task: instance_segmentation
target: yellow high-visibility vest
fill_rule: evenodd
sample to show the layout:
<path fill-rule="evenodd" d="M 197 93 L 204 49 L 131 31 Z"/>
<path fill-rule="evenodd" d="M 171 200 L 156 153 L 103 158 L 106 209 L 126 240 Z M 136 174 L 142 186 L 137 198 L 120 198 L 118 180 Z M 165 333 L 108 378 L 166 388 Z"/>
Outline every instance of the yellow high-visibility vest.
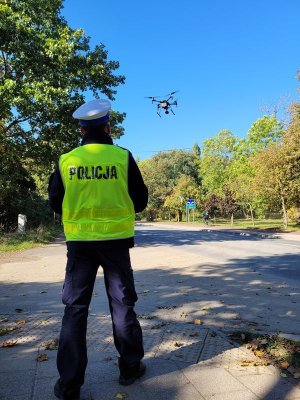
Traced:
<path fill-rule="evenodd" d="M 60 172 L 65 189 L 65 193 L 62 206 L 62 217 L 66 239 L 70 241 L 101 240 L 110 240 L 134 237 L 134 206 L 128 192 L 128 163 L 129 155 L 128 151 L 114 145 L 100 144 L 86 144 L 71 151 L 61 156 L 59 162 Z"/>

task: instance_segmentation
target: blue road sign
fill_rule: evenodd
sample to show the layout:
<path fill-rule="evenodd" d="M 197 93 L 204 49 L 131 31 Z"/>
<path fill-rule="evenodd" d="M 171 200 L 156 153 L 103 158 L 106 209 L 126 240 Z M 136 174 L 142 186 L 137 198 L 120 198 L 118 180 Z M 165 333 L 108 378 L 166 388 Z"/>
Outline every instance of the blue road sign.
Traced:
<path fill-rule="evenodd" d="M 186 208 L 189 209 L 194 209 L 196 208 L 196 204 L 194 199 L 188 199 L 186 202 Z"/>

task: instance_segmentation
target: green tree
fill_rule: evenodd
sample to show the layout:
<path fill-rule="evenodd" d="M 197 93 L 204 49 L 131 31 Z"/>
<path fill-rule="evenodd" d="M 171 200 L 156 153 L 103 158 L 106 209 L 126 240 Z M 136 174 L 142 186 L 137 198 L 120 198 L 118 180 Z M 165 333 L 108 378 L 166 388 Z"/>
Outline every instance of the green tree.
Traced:
<path fill-rule="evenodd" d="M 256 172 L 254 180 L 254 187 L 257 194 L 273 209 L 281 206 L 282 209 L 284 226 L 287 227 L 287 183 L 285 175 L 284 177 L 283 161 L 281 158 L 281 146 L 275 143 L 271 144 L 265 149 L 252 157 L 251 162 Z"/>
<path fill-rule="evenodd" d="M 204 208 L 209 214 L 209 216 L 215 218 L 216 215 L 219 210 L 219 206 L 221 198 L 214 194 L 211 194 L 207 196 L 204 204 Z"/>
<path fill-rule="evenodd" d="M 6 162 L 1 169 L 3 175 L 0 196 L 0 204 L 7 208 L 16 200 L 14 186 L 18 188 L 20 177 L 17 172 L 22 175 L 24 189 L 27 181 L 38 175 L 38 186 L 30 188 L 32 201 L 38 198 L 40 187 L 45 194 L 49 176 L 61 153 L 68 151 L 79 143 L 80 133 L 77 122 L 71 116 L 74 110 L 85 101 L 85 93 L 91 93 L 95 97 L 105 96 L 113 101 L 116 91 L 116 87 L 125 81 L 124 76 L 114 74 L 119 67 L 119 62 L 109 60 L 107 51 L 101 42 L 92 49 L 90 45 L 90 38 L 86 36 L 82 29 L 71 29 L 61 14 L 63 0 L 6 0 L 0 2 L 0 139 L 2 154 L 14 155 L 2 159 L 1 163 Z M 125 132 L 121 124 L 125 117 L 124 113 L 112 112 L 112 135 L 117 138 Z M 25 200 L 14 204 L 17 213 L 24 208 Z M 9 215 L 8 209 L 2 211 L 2 217 Z M 5 182 L 9 182 L 9 190 L 3 189 Z"/>
<path fill-rule="evenodd" d="M 247 150 L 248 154 L 254 154 L 268 147 L 272 143 L 277 143 L 281 141 L 283 134 L 283 127 L 281 122 L 276 119 L 275 115 L 267 116 L 265 115 L 254 122 L 247 133 L 248 137 L 247 144 L 248 149 Z"/>
<path fill-rule="evenodd" d="M 222 130 L 215 136 L 204 141 L 202 149 L 202 157 L 201 161 L 200 174 L 203 178 L 202 184 L 204 192 L 208 195 L 210 194 L 214 194 L 221 196 L 223 192 L 223 188 L 227 185 L 229 178 L 229 168 L 233 159 L 235 146 L 237 142 L 237 138 L 228 130 Z"/>
<path fill-rule="evenodd" d="M 260 122 L 263 129 L 252 130 L 252 135 L 256 135 L 258 139 L 252 147 L 254 150 L 249 160 L 255 172 L 252 184 L 253 192 L 257 194 L 262 201 L 271 209 L 281 208 L 283 219 L 283 224 L 285 228 L 288 223 L 287 208 L 299 204 L 300 184 L 300 157 L 299 146 L 300 142 L 299 115 L 295 104 L 291 123 L 284 132 L 281 124 L 273 118 L 264 117 Z M 260 132 L 264 132 L 263 136 Z M 263 137 L 263 141 L 259 139 Z"/>
<path fill-rule="evenodd" d="M 288 192 L 288 196 L 290 205 L 296 207 L 300 208 L 300 104 L 293 104 L 291 108 L 291 121 L 286 130 L 285 134 L 283 138 L 283 145 L 282 154 L 284 158 L 285 162 L 284 169 L 285 167 L 285 173 L 288 178 L 289 183 Z"/>
<path fill-rule="evenodd" d="M 164 204 L 167 197 L 171 195 L 173 189 L 177 184 L 179 178 L 183 175 L 188 176 L 199 186 L 201 181 L 198 174 L 198 168 L 199 156 L 194 154 L 194 153 L 181 150 L 173 150 L 168 152 L 161 152 L 155 155 L 151 159 L 141 161 L 139 164 L 146 184 L 147 184 L 149 191 L 149 199 L 148 206 L 144 214 L 150 219 L 154 219 L 161 215 L 162 217 L 164 210 Z"/>
<path fill-rule="evenodd" d="M 248 132 L 248 136 L 239 140 L 235 143 L 234 153 L 228 171 L 228 178 L 227 187 L 241 207 L 246 215 L 250 214 L 254 225 L 254 211 L 259 211 L 264 203 L 253 186 L 253 182 L 256 172 L 254 168 L 250 163 L 250 156 L 261 152 L 273 143 L 278 143 L 282 140 L 283 132 L 282 123 L 276 119 L 274 115 L 270 116 L 264 116 L 253 123 Z"/>
<path fill-rule="evenodd" d="M 113 73 L 119 66 L 118 62 L 108 60 L 108 55 L 102 43 L 90 49 L 90 40 L 81 29 L 72 30 L 61 15 L 62 0 L 7 0 L 0 3 L 0 51 L 0 116 L 4 129 L 3 134 L 12 141 L 17 141 L 22 144 L 22 157 L 34 160 L 33 167 L 52 164 L 56 160 L 59 154 L 69 149 L 78 143 L 79 133 L 76 122 L 72 119 L 71 114 L 84 100 L 84 93 L 90 91 L 96 97 L 102 94 L 113 100 L 116 92 L 113 88 L 124 82 L 124 77 Z M 124 114 L 114 113 L 113 120 L 116 125 L 113 135 L 120 136 L 124 130 L 118 124 L 124 119 Z"/>
<path fill-rule="evenodd" d="M 236 201 L 232 193 L 228 188 L 224 188 L 224 193 L 219 202 L 219 208 L 221 215 L 226 216 L 230 216 L 231 218 L 231 223 L 233 224 L 234 213 L 239 209 L 239 206 Z"/>
<path fill-rule="evenodd" d="M 200 188 L 192 177 L 188 175 L 181 175 L 178 179 L 176 184 L 173 188 L 171 192 L 165 199 L 164 204 L 164 208 L 171 211 L 171 212 L 176 214 L 177 221 L 182 221 L 182 215 L 185 210 L 186 200 L 191 198 L 195 199 L 197 206 L 199 207 L 201 203 L 201 199 Z"/>
<path fill-rule="evenodd" d="M 194 143 L 192 151 L 193 153 L 196 157 L 200 157 L 201 153 L 201 150 L 198 144 L 199 143 Z"/>

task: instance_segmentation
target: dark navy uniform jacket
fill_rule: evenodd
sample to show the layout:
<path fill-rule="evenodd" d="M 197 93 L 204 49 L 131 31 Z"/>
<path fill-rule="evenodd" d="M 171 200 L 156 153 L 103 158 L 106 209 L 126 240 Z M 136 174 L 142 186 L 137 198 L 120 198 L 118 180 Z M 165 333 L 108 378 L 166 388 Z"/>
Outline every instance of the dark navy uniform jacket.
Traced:
<path fill-rule="evenodd" d="M 135 212 L 141 212 L 146 208 L 148 200 L 148 190 L 144 182 L 140 171 L 130 151 L 128 151 L 129 155 L 128 172 L 128 190 L 134 206 Z M 50 177 L 48 190 L 49 194 L 49 203 L 54 212 L 58 214 L 62 214 L 62 204 L 65 190 L 60 173 L 59 167 L 57 166 L 54 173 Z M 127 239 L 123 239 L 103 241 L 96 242 L 98 245 L 103 247 L 126 248 L 134 246 L 134 238 L 129 238 Z M 94 143 L 105 144 L 109 144 L 113 145 L 112 139 L 108 136 L 101 135 L 90 135 L 83 138 L 81 145 Z"/>

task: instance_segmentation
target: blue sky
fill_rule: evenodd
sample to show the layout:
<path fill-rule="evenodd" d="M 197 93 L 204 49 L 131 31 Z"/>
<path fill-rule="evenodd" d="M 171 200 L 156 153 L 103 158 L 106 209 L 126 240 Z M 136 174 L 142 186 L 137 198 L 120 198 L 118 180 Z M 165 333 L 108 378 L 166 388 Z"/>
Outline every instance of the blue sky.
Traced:
<path fill-rule="evenodd" d="M 97 0 L 65 0 L 62 13 L 71 28 L 82 28 L 91 39 L 92 47 L 100 43 L 104 44 L 110 60 L 120 61 L 120 69 L 115 72 L 126 76 L 125 85 L 119 86 L 113 108 L 128 115 L 124 123 L 125 135 L 115 143 L 129 149 L 135 158 L 146 159 L 163 150 L 192 148 L 196 142 L 201 146 L 204 140 L 215 135 L 222 129 L 227 129 L 239 137 L 244 137 L 253 122 L 262 116 L 265 110 L 273 110 L 276 105 L 280 105 L 280 117 L 285 107 L 293 101 L 299 101 L 296 74 L 300 67 L 299 53 L 300 31 L 299 24 L 300 0 L 205 0 L 167 0 L 163 1 L 111 0 L 104 2 Z M 156 113 L 156 108 L 146 96 L 163 96 L 177 89 L 178 108 L 174 108 L 175 115 L 162 115 L 161 119 Z M 93 99 L 87 94 L 86 100 Z"/>

